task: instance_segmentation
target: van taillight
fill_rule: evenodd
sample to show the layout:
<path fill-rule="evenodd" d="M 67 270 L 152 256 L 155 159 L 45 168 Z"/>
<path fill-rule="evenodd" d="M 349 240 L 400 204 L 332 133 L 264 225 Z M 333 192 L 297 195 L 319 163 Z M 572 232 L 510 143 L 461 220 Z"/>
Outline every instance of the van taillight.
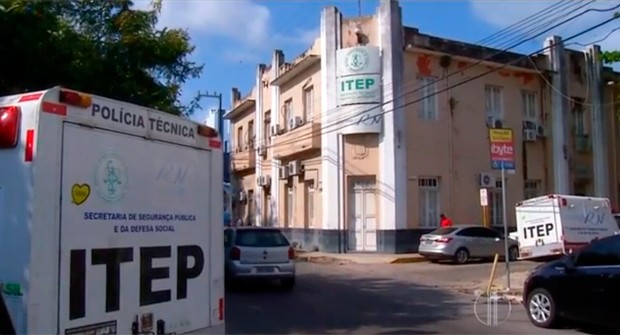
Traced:
<path fill-rule="evenodd" d="M 21 112 L 19 107 L 15 106 L 8 106 L 4 107 L 0 107 L 0 148 L 4 149 L 9 148 L 13 148 L 17 145 L 18 141 L 19 131 Z"/>
<path fill-rule="evenodd" d="M 295 258 L 295 252 L 293 248 L 291 247 L 289 247 L 288 252 L 288 256 L 289 260 L 294 260 Z"/>
<path fill-rule="evenodd" d="M 231 260 L 240 260 L 241 252 L 241 251 L 239 248 L 235 247 L 233 247 L 230 252 L 230 256 Z"/>

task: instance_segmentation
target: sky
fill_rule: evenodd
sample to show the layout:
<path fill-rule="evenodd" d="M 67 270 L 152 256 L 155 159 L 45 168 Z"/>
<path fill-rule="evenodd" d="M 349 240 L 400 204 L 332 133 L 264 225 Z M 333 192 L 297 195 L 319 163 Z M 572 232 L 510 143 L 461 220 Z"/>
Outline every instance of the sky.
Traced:
<path fill-rule="evenodd" d="M 287 60 L 293 59 L 310 47 L 319 34 L 320 15 L 323 7 L 336 6 L 345 18 L 375 13 L 379 4 L 378 0 L 341 0 L 337 1 L 321 0 L 300 1 L 296 0 L 265 1 L 251 0 L 163 0 L 159 27 L 180 28 L 187 29 L 196 48 L 190 58 L 205 66 L 200 78 L 187 82 L 183 89 L 182 102 L 188 102 L 199 92 L 217 92 L 223 95 L 223 108 L 229 109 L 231 87 L 238 87 L 244 96 L 254 85 L 257 63 L 270 64 L 273 50 L 278 49 L 283 50 Z M 566 1 L 547 13 L 522 24 L 517 23 L 551 6 L 559 1 L 488 1 L 478 0 L 444 1 L 401 0 L 404 25 L 420 29 L 421 33 L 504 49 L 552 27 L 551 19 L 558 23 L 586 10 L 590 11 L 558 27 L 511 50 L 526 53 L 533 52 L 543 47 L 545 37 L 556 35 L 566 38 L 611 17 L 617 9 L 605 12 L 590 9 L 609 9 L 620 4 L 618 0 L 580 1 L 585 7 L 578 9 L 575 1 Z M 572 45 L 571 49 L 585 49 L 585 45 L 595 42 L 604 49 L 620 49 L 620 19 L 573 40 L 584 45 Z M 205 99 L 200 102 L 203 109 L 192 116 L 195 121 L 203 122 L 209 109 L 218 106 L 215 99 Z M 136 8 L 149 8 L 150 2 L 146 0 L 134 0 Z M 506 29 L 501 35 L 492 35 Z"/>

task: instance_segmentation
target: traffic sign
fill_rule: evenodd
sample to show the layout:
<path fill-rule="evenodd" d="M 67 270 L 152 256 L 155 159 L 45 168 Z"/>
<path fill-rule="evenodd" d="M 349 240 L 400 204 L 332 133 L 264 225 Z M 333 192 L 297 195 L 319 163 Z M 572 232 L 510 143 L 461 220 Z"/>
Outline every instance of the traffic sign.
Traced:
<path fill-rule="evenodd" d="M 486 188 L 481 188 L 479 192 L 480 196 L 480 205 L 484 207 L 484 206 L 488 206 L 488 193 Z"/>
<path fill-rule="evenodd" d="M 491 166 L 493 170 L 515 170 L 515 154 L 512 129 L 505 129 L 491 128 L 489 131 Z"/>

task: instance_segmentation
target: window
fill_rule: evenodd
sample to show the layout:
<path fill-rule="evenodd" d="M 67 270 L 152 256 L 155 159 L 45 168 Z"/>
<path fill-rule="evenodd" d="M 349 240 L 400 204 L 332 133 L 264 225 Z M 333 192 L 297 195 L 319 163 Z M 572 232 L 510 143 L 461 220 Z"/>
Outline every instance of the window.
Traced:
<path fill-rule="evenodd" d="M 575 265 L 578 266 L 616 266 L 620 265 L 620 236 L 612 236 L 593 243 L 581 250 L 577 255 Z"/>
<path fill-rule="evenodd" d="M 522 91 L 523 114 L 524 120 L 533 120 L 535 121 L 538 117 L 538 105 L 537 101 L 538 101 L 536 92 L 528 91 Z"/>
<path fill-rule="evenodd" d="M 487 117 L 492 117 L 496 118 L 501 119 L 503 115 L 502 96 L 502 88 L 497 86 L 493 86 L 487 85 L 485 88 L 485 109 Z"/>
<path fill-rule="evenodd" d="M 419 193 L 419 211 L 420 215 L 419 222 L 421 227 L 426 228 L 437 227 L 439 223 L 439 179 L 436 177 L 423 177 L 418 179 Z"/>
<path fill-rule="evenodd" d="M 584 99 L 580 98 L 573 98 L 572 108 L 573 124 L 574 134 L 578 136 L 583 136 L 587 134 L 586 129 L 586 115 L 583 104 L 584 104 Z"/>
<path fill-rule="evenodd" d="M 236 145 L 236 151 L 241 151 L 243 147 L 243 143 L 244 139 L 243 134 L 243 127 L 239 127 L 237 128 Z"/>
<path fill-rule="evenodd" d="M 254 147 L 254 142 L 255 138 L 254 133 L 254 121 L 249 121 L 248 126 L 247 137 L 247 141 L 246 146 L 253 150 Z"/>
<path fill-rule="evenodd" d="M 421 87 L 421 95 L 419 103 L 418 118 L 425 120 L 438 120 L 437 102 L 436 87 L 436 82 L 434 78 L 430 77 L 418 77 Z"/>
<path fill-rule="evenodd" d="M 287 192 L 286 203 L 286 214 L 287 222 L 285 222 L 285 227 L 293 227 L 294 225 L 294 221 L 293 223 L 294 217 L 294 207 L 295 203 L 294 194 L 294 187 L 291 185 L 286 185 Z"/>
<path fill-rule="evenodd" d="M 262 228 L 260 229 L 253 228 L 249 229 L 238 229 L 236 234 L 235 245 L 243 247 L 258 247 L 262 248 L 267 247 L 285 247 L 290 245 L 290 243 L 280 230 L 276 229 L 268 229 Z"/>
<path fill-rule="evenodd" d="M 305 202 L 306 210 L 305 208 L 306 216 L 306 228 L 314 228 L 314 206 L 315 190 L 314 181 L 305 181 Z"/>
<path fill-rule="evenodd" d="M 287 99 L 289 100 L 286 100 L 283 107 L 284 127 L 285 129 L 289 129 L 289 120 L 293 117 L 292 110 L 292 99 Z"/>
<path fill-rule="evenodd" d="M 264 119 L 263 141 L 264 145 L 270 145 L 271 143 L 271 111 L 267 111 L 265 114 Z"/>
<path fill-rule="evenodd" d="M 503 225 L 503 213 L 502 192 L 502 188 L 503 184 L 501 180 L 497 180 L 495 189 L 490 190 L 489 203 L 489 209 L 490 213 L 489 213 L 491 221 L 491 225 L 498 226 Z"/>
<path fill-rule="evenodd" d="M 314 107 L 314 102 L 313 87 L 311 86 L 304 89 L 304 119 L 306 122 L 311 121 L 313 117 Z"/>
<path fill-rule="evenodd" d="M 524 180 L 524 199 L 528 199 L 535 198 L 539 196 L 539 187 L 540 183 L 537 181 L 530 180 L 526 180 L 525 182 Z"/>

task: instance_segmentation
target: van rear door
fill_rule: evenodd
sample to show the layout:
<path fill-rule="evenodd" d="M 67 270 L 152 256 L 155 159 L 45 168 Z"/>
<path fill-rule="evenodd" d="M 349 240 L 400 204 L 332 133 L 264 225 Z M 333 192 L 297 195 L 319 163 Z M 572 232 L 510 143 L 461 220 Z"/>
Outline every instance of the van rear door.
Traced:
<path fill-rule="evenodd" d="M 89 128 L 66 122 L 63 127 L 61 216 L 60 279 L 58 321 L 60 334 L 111 333 L 155 333 L 162 326 L 165 333 L 185 333 L 209 327 L 214 317 L 211 295 L 209 245 L 212 241 L 209 234 L 211 191 L 210 173 L 205 172 L 211 165 L 211 151 L 151 140 L 112 131 Z"/>

